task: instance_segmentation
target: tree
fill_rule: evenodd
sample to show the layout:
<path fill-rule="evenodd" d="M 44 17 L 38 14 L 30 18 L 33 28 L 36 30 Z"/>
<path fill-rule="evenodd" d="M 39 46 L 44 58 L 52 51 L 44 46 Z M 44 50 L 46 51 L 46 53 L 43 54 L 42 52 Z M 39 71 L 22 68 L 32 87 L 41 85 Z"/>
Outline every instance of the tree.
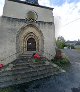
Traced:
<path fill-rule="evenodd" d="M 64 37 L 61 36 L 57 38 L 56 43 L 57 48 L 62 49 L 65 47 L 65 41 Z"/>

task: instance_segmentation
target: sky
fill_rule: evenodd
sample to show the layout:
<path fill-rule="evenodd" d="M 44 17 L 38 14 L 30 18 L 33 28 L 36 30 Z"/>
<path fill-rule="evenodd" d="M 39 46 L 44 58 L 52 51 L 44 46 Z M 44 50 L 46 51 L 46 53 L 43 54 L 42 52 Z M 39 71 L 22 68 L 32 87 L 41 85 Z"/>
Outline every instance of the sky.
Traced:
<path fill-rule="evenodd" d="M 71 40 L 71 41 L 80 39 L 80 0 L 38 0 L 39 4 L 44 6 L 53 7 L 54 8 L 53 13 L 54 18 L 55 28 L 56 37 L 61 36 L 63 36 L 65 40 Z M 0 15 L 2 15 L 4 3 L 5 0 L 0 0 Z"/>

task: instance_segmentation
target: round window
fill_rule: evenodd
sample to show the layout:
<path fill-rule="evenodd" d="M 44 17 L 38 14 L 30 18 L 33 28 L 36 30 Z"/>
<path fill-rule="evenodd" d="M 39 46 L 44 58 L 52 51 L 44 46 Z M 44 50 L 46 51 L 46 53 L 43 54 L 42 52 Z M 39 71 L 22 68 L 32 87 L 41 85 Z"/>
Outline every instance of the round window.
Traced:
<path fill-rule="evenodd" d="M 30 21 L 36 21 L 38 17 L 37 13 L 33 11 L 29 11 L 27 14 L 27 15 L 26 19 Z"/>

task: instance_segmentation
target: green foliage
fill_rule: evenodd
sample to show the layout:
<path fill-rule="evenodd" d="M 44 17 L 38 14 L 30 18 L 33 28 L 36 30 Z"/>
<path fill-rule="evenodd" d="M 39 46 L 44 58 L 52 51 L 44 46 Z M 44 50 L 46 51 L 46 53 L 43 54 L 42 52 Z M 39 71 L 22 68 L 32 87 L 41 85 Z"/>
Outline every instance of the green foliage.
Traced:
<path fill-rule="evenodd" d="M 58 37 L 56 41 L 56 45 L 59 49 L 63 49 L 65 46 L 65 41 L 63 37 Z"/>
<path fill-rule="evenodd" d="M 63 67 L 71 63 L 69 62 L 68 58 L 64 57 L 66 58 L 58 59 L 54 59 L 51 61 L 61 67 Z"/>
<path fill-rule="evenodd" d="M 56 44 L 58 48 L 63 49 L 65 45 L 64 44 L 62 41 L 57 40 Z"/>
<path fill-rule="evenodd" d="M 39 62 L 39 60 L 38 59 L 34 59 L 34 62 Z"/>

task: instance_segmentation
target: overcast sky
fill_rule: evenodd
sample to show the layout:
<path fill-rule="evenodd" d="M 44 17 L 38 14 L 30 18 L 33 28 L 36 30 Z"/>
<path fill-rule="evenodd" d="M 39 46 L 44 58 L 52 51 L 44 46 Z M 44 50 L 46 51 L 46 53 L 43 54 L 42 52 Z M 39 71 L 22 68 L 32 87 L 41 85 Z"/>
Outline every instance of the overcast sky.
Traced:
<path fill-rule="evenodd" d="M 55 25 L 56 29 L 55 32 L 56 30 L 56 36 L 62 36 L 66 39 L 64 40 L 76 40 L 80 39 L 80 0 L 39 0 L 39 4 L 42 5 L 52 7 L 54 8 L 53 13 L 55 21 Z M 4 3 L 5 0 L 0 0 L 0 15 L 2 15 L 2 11 Z"/>

